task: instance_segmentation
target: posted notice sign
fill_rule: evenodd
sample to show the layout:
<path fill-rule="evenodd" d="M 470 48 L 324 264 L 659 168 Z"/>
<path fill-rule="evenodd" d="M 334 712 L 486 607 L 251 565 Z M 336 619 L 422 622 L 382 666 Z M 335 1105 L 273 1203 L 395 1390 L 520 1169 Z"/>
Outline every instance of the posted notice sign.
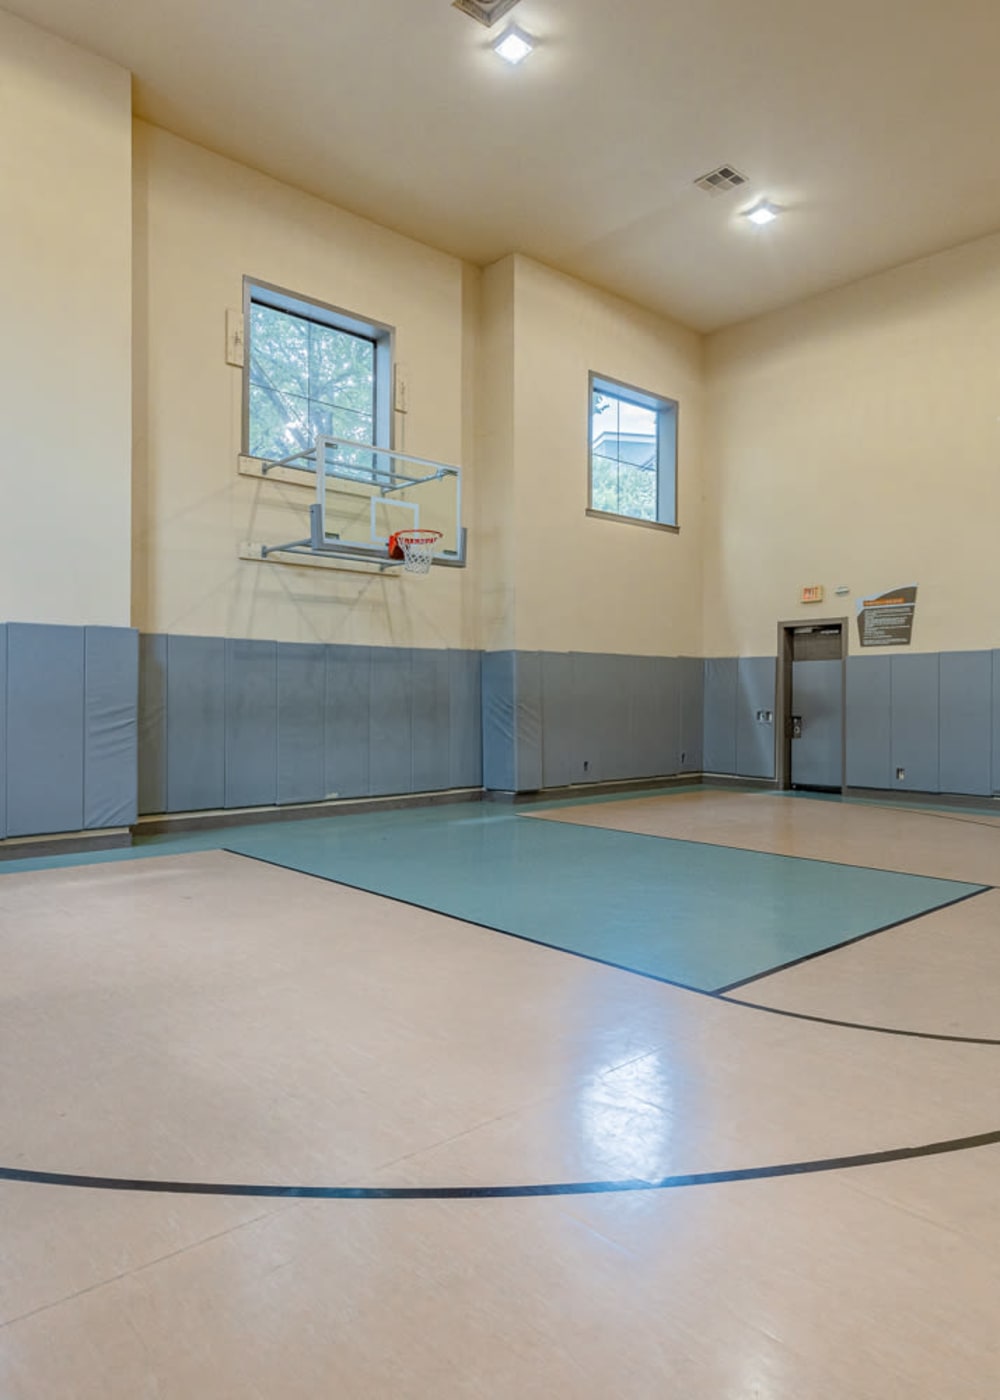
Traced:
<path fill-rule="evenodd" d="M 899 588 L 874 597 L 865 598 L 857 602 L 859 638 L 861 647 L 881 647 L 910 645 L 911 641 L 917 591 L 916 584 Z"/>

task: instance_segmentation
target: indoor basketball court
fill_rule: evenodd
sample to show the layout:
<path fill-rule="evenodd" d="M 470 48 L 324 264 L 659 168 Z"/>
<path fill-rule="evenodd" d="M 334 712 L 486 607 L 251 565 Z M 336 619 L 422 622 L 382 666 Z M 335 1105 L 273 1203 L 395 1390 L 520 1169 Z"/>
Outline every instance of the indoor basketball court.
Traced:
<path fill-rule="evenodd" d="M 1000 439 L 1000 198 L 990 180 L 1000 18 L 988 5 L 755 11 L 539 0 L 440 0 L 436 5 L 201 7 L 21 0 L 0 14 L 5 325 L 0 592 L 0 1398 L 8 1400 L 818 1400 L 995 1400 L 1000 1384 L 995 1299 L 1000 1293 L 1000 656 L 993 557 Z"/>

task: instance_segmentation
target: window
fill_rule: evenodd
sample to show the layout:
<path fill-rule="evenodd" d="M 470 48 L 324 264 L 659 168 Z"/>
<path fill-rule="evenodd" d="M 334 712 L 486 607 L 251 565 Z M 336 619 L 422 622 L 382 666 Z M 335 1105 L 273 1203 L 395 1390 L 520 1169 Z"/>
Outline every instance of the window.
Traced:
<path fill-rule="evenodd" d="M 391 359 L 391 333 L 388 327 L 361 321 L 349 315 L 261 284 L 245 283 L 245 322 L 247 339 L 244 446 L 250 456 L 276 461 L 313 446 L 317 435 L 330 435 L 383 446 L 390 445 L 389 382 Z"/>
<path fill-rule="evenodd" d="M 590 386 L 590 513 L 676 527 L 676 453 L 677 403 L 592 374 Z"/>

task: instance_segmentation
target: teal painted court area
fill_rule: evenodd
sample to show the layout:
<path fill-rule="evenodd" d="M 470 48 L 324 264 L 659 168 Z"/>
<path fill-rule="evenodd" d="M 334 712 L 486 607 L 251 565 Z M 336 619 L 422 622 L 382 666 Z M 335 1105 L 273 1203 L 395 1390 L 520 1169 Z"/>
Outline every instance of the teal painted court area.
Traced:
<path fill-rule="evenodd" d="M 507 807 L 478 802 L 147 838 L 128 851 L 103 853 L 106 860 L 222 848 L 392 898 L 700 990 L 713 991 L 889 925 L 905 921 L 978 891 L 977 885 L 532 819 Z M 7 863 L 0 871 L 76 863 L 80 857 Z"/>

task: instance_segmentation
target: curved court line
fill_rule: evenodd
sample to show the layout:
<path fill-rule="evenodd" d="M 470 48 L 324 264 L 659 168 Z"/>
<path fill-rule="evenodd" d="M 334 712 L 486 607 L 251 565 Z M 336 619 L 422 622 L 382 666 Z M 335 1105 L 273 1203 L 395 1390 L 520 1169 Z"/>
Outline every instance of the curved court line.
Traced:
<path fill-rule="evenodd" d="M 1000 1045 L 1000 1039 L 908 1030 L 826 1018 L 760 1004 L 729 996 L 726 988 L 707 990 L 548 942 L 523 934 L 458 916 L 430 906 L 311 871 L 304 870 L 255 854 L 220 848 L 224 854 L 254 861 L 309 878 L 337 885 L 435 914 L 440 917 L 547 949 L 553 952 L 577 958 L 716 1001 L 777 1015 L 850 1029 L 928 1040 L 981 1045 Z M 988 892 L 993 886 L 984 887 L 901 921 L 853 937 L 779 967 L 770 968 L 745 982 L 761 980 L 799 962 L 822 956 L 855 943 Z M 734 990 L 745 983 L 732 984 Z"/>
<path fill-rule="evenodd" d="M 991 1046 L 1000 1046 L 1000 1038 L 971 1036 L 923 1031 L 850 1021 L 791 1010 L 751 1001 L 721 993 L 716 995 L 716 999 L 734 1005 L 792 1019 L 849 1029 L 867 1031 L 872 1033 L 951 1043 Z"/>
<path fill-rule="evenodd" d="M 105 1177 L 0 1167 L 0 1181 L 6 1181 L 99 1190 L 216 1196 L 348 1200 L 417 1200 L 526 1198 L 654 1191 L 821 1173 L 947 1154 L 1000 1144 L 1000 1129 L 960 1138 L 848 1156 L 728 1170 L 671 1175 L 655 1180 L 634 1179 L 513 1185 L 416 1187 L 330 1187 L 208 1183 Z"/>

